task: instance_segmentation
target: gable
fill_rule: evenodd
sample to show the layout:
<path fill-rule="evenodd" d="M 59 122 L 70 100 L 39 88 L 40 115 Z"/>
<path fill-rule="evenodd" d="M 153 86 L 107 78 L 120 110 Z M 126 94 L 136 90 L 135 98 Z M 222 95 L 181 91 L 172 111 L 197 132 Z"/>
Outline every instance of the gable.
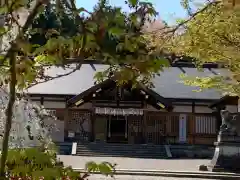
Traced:
<path fill-rule="evenodd" d="M 141 102 L 145 101 L 146 103 L 150 104 L 156 108 L 157 109 L 162 109 L 171 110 L 172 108 L 171 102 L 150 89 L 149 89 L 143 85 L 139 84 L 136 88 L 132 88 L 131 84 L 126 85 L 122 87 L 117 87 L 117 83 L 114 80 L 108 79 L 98 84 L 79 94 L 67 101 L 67 105 L 68 107 L 72 107 L 79 106 L 85 103 L 94 100 L 94 101 L 105 100 L 103 101 L 109 100 L 113 100 L 111 105 L 119 107 L 124 105 L 125 109 L 129 104 L 130 107 L 135 106 L 142 107 L 142 104 L 137 105 L 136 102 Z M 109 106 L 109 102 L 107 102 L 108 104 Z"/>

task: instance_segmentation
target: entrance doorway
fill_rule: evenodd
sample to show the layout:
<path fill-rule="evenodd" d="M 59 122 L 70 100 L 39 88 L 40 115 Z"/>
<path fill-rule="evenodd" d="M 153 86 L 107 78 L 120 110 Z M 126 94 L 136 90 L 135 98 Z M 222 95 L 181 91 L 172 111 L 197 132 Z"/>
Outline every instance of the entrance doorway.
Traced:
<path fill-rule="evenodd" d="M 108 136 L 107 138 L 108 142 L 117 143 L 127 143 L 127 121 L 124 116 L 111 116 L 108 121 Z"/>

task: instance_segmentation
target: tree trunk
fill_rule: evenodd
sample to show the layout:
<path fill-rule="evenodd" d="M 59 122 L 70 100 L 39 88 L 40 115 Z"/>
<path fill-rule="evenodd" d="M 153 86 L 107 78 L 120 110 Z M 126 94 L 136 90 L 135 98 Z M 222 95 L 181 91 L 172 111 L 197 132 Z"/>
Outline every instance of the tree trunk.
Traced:
<path fill-rule="evenodd" d="M 2 146 L 2 151 L 0 169 L 0 179 L 4 179 L 6 178 L 5 173 L 5 166 L 7 158 L 8 152 L 8 145 L 9 137 L 11 129 L 12 123 L 13 109 L 15 101 L 16 93 L 16 82 L 17 84 L 16 75 L 16 57 L 15 50 L 14 47 L 9 57 L 10 73 L 10 77 L 9 88 L 10 90 L 9 95 L 9 99 L 7 107 L 5 114 L 6 118 L 4 133 L 3 141 Z"/>

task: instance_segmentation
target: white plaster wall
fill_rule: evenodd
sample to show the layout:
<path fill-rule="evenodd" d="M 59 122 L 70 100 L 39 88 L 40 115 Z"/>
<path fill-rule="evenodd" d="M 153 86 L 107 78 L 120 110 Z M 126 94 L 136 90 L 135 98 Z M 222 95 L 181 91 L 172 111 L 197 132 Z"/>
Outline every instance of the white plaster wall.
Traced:
<path fill-rule="evenodd" d="M 226 110 L 227 110 L 232 113 L 234 113 L 238 112 L 238 106 L 236 105 L 226 105 Z"/>
<path fill-rule="evenodd" d="M 45 102 L 46 100 L 49 101 L 65 101 L 65 98 L 59 97 L 44 97 Z"/>
<path fill-rule="evenodd" d="M 188 105 L 173 105 L 174 107 L 173 112 L 186 113 L 192 113 L 192 105 L 190 104 Z M 212 110 L 206 106 L 195 106 L 195 113 L 212 113 Z M 154 110 L 152 111 L 156 110 L 153 106 L 149 105 L 147 105 L 147 109 L 150 110 Z"/>
<path fill-rule="evenodd" d="M 213 112 L 212 109 L 208 108 L 210 107 L 204 106 L 195 106 L 195 113 L 212 113 Z"/>
<path fill-rule="evenodd" d="M 43 105 L 44 105 L 45 108 L 65 108 L 66 107 L 66 103 L 64 102 L 58 102 L 54 101 L 56 102 L 52 101 L 44 101 Z"/>
<path fill-rule="evenodd" d="M 66 108 L 66 104 L 65 102 L 57 101 L 53 101 L 56 100 L 63 100 L 60 98 L 49 98 L 48 97 L 47 102 L 45 98 L 44 100 L 43 106 L 46 108 Z M 73 107 L 73 109 L 91 109 L 92 107 L 92 103 L 88 102 L 89 103 L 84 103 L 84 104 L 78 107 Z M 37 99 L 31 98 L 31 100 L 41 106 L 40 100 L 38 97 Z"/>
<path fill-rule="evenodd" d="M 174 105 L 173 113 L 174 112 L 178 112 L 185 113 L 183 112 L 187 113 L 191 113 L 192 111 L 192 105 L 186 106 L 188 105 L 184 106 L 186 105 Z"/>

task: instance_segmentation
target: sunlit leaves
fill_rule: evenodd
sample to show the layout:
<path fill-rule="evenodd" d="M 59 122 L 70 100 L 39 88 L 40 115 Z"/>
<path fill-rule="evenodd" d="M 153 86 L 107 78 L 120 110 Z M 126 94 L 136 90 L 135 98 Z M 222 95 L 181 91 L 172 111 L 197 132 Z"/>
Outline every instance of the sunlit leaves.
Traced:
<path fill-rule="evenodd" d="M 92 161 L 90 163 L 89 161 L 86 165 L 86 169 L 89 173 L 94 172 L 99 172 L 104 175 L 109 176 L 113 176 L 113 175 L 115 171 L 115 166 L 107 162 L 103 162 L 98 164 Z"/>
<path fill-rule="evenodd" d="M 4 35 L 7 31 L 5 27 L 0 27 L 0 36 Z"/>
<path fill-rule="evenodd" d="M 0 14 L 4 14 L 8 12 L 8 9 L 6 5 L 1 5 L 0 10 Z"/>
<path fill-rule="evenodd" d="M 68 64 L 67 59 L 72 58 L 80 59 L 78 63 L 82 63 L 82 59 L 96 59 L 103 63 L 109 64 L 111 69 L 115 68 L 115 72 L 128 73 L 128 71 L 133 71 L 129 77 L 135 78 L 134 82 L 140 76 L 149 76 L 145 78 L 150 80 L 153 74 L 162 69 L 154 60 L 158 58 L 150 52 L 150 48 L 148 43 L 142 33 L 142 29 L 146 21 L 153 18 L 157 14 L 152 4 L 148 2 L 144 2 L 136 0 L 130 0 L 126 2 L 131 10 L 130 13 L 123 12 L 121 8 L 113 7 L 103 0 L 99 0 L 98 4 L 95 8 L 93 12 L 88 12 L 88 17 L 81 17 L 77 15 L 82 12 L 86 12 L 85 8 L 71 9 L 67 8 L 60 11 L 54 10 L 59 7 L 53 1 L 42 13 L 34 20 L 32 28 L 29 28 L 28 32 L 21 42 L 19 42 L 19 49 L 26 59 L 32 59 L 34 63 L 25 65 L 25 70 L 18 75 L 19 87 L 24 88 L 29 85 L 31 85 L 31 81 L 35 83 L 35 78 L 44 78 L 45 74 L 42 66 L 60 64 Z M 103 73 L 107 78 L 109 75 L 109 70 Z M 121 65 L 127 63 L 127 69 Z M 122 78 L 118 81 L 125 81 Z M 31 44 L 26 41 L 30 40 Z M 153 59 L 154 63 L 150 63 Z M 62 14 L 60 17 L 58 13 Z M 51 79 L 49 76 L 47 79 Z M 128 78 L 127 80 L 132 80 Z"/>
<path fill-rule="evenodd" d="M 191 18 L 188 22 L 184 24 L 184 30 L 179 34 L 175 36 L 169 41 L 165 44 L 165 48 L 166 48 L 170 51 L 180 55 L 189 56 L 194 58 L 198 61 L 196 63 L 200 65 L 204 63 L 218 63 L 220 66 L 228 68 L 230 70 L 230 74 L 226 75 L 232 81 L 227 81 L 223 77 L 196 78 L 195 80 L 187 81 L 188 85 L 197 85 L 201 88 L 209 88 L 213 87 L 223 91 L 225 93 L 234 94 L 239 94 L 239 85 L 238 83 L 240 79 L 239 73 L 240 69 L 239 65 L 240 63 L 240 56 L 239 52 L 240 44 L 240 15 L 239 10 L 232 8 L 227 8 L 219 2 L 203 6 L 204 10 L 199 9 L 200 13 L 197 13 L 194 18 Z M 184 21 L 179 22 L 183 23 Z"/>
<path fill-rule="evenodd" d="M 137 5 L 138 1 L 139 0 L 128 0 L 129 4 L 134 7 Z"/>
<path fill-rule="evenodd" d="M 125 32 L 124 29 L 122 29 L 115 27 L 111 27 L 113 28 L 109 29 L 110 34 L 112 34 L 114 36 L 120 36 L 121 35 Z"/>
<path fill-rule="evenodd" d="M 87 178 L 90 174 L 95 172 L 99 172 L 107 176 L 113 176 L 115 171 L 115 166 L 107 162 L 103 162 L 98 164 L 94 162 L 90 162 L 86 164 L 87 173 L 74 172 L 71 167 L 63 167 L 63 164 L 57 160 L 55 154 L 50 154 L 40 150 L 39 148 L 29 148 L 25 149 L 17 149 L 9 150 L 9 155 L 6 164 L 6 169 L 9 174 L 9 176 L 14 177 L 24 178 L 28 177 L 32 179 L 37 179 L 41 178 L 48 179 L 65 179 L 63 178 L 76 180 L 78 179 L 82 180 Z"/>

